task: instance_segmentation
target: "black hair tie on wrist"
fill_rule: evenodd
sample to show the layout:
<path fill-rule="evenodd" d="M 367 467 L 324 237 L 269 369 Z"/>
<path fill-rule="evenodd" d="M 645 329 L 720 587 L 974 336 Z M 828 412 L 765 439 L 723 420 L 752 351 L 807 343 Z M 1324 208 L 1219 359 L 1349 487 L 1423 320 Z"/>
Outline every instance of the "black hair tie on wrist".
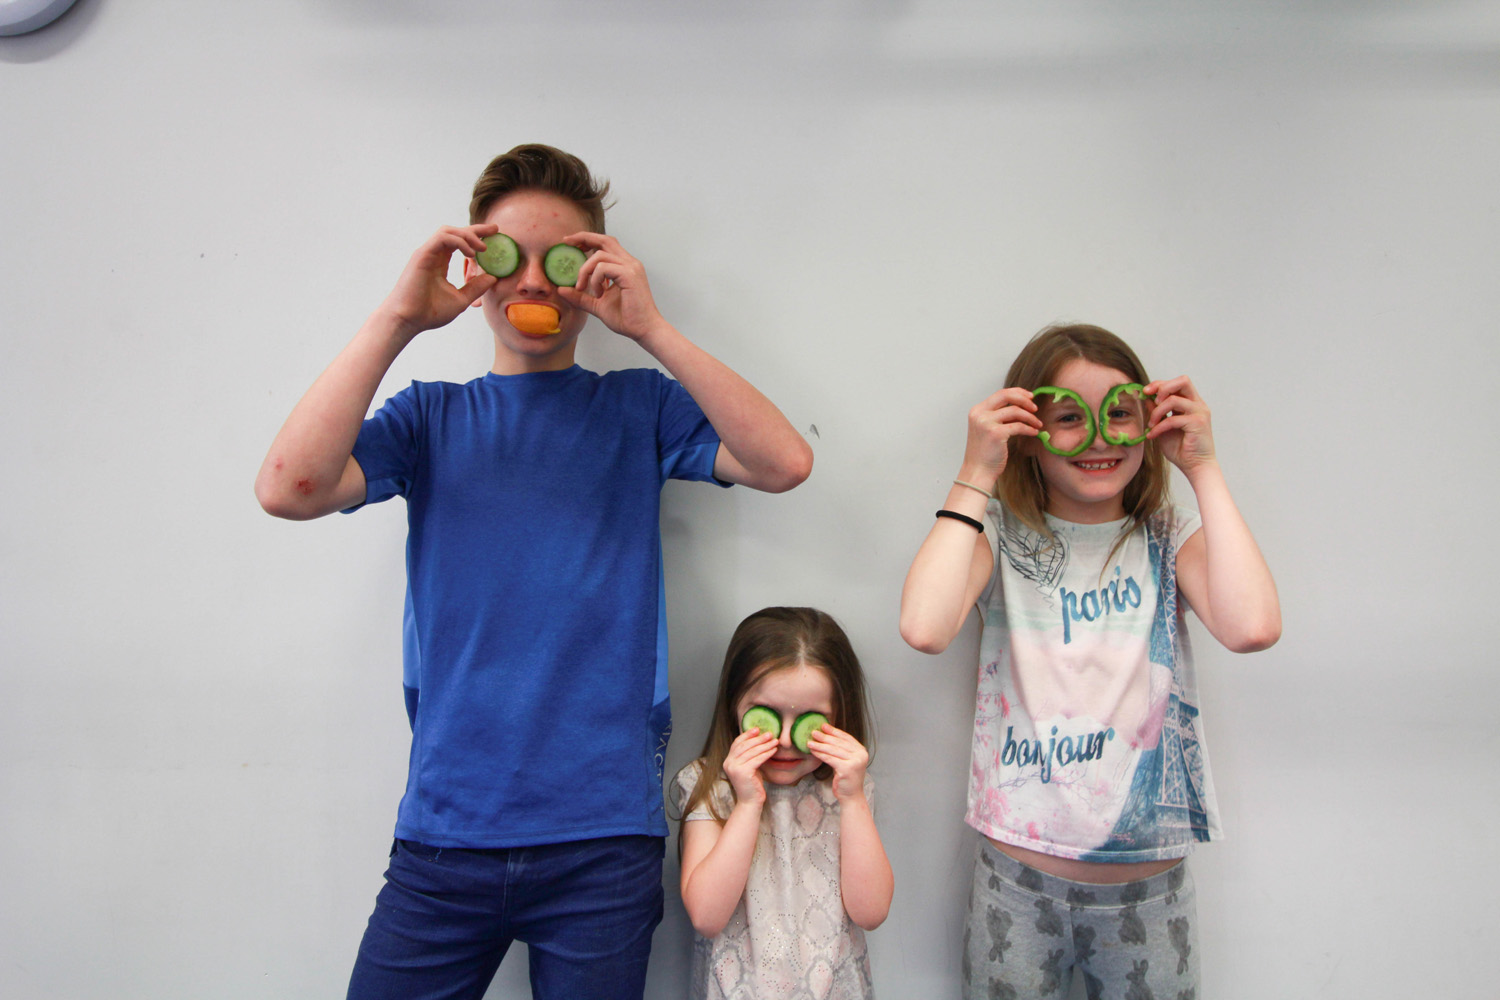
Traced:
<path fill-rule="evenodd" d="M 941 509 L 937 511 L 935 516 L 941 518 L 945 517 L 959 521 L 972 527 L 982 534 L 984 530 L 984 526 L 982 522 L 976 519 L 955 511 L 945 509 Z"/>

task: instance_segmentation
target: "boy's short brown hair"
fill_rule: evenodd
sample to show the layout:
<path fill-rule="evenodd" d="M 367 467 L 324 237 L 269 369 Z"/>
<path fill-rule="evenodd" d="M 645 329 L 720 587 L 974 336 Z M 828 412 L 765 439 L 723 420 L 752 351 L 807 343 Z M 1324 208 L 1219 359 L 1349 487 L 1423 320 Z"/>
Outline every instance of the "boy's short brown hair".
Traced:
<path fill-rule="evenodd" d="M 520 145 L 492 159 L 475 183 L 469 209 L 470 224 L 481 223 L 495 202 L 513 192 L 526 189 L 541 190 L 557 194 L 575 203 L 588 220 L 590 231 L 604 233 L 605 198 L 609 189 L 609 182 L 595 179 L 579 158 L 548 145 L 532 143 Z"/>

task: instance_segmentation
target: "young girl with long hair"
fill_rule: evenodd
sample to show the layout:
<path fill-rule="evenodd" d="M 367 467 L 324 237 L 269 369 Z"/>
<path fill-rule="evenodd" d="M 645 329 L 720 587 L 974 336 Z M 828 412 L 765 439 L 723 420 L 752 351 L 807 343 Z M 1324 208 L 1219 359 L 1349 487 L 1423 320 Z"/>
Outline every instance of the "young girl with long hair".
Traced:
<path fill-rule="evenodd" d="M 725 657 L 712 722 L 701 756 L 674 777 L 672 795 L 681 816 L 681 894 L 695 932 L 692 998 L 861 1000 L 873 996 L 864 934 L 885 920 L 893 893 L 893 875 L 873 820 L 867 699 L 861 666 L 843 629 L 826 613 L 808 608 L 769 607 L 749 616 L 736 628 Z"/>
<path fill-rule="evenodd" d="M 905 580 L 901 632 L 911 646 L 932 654 L 946 649 L 975 605 L 981 612 L 979 671 L 966 821 L 980 833 L 961 966 L 965 997 L 1066 995 L 1076 969 L 1084 973 L 1088 996 L 1194 996 L 1199 982 L 1194 889 L 1183 860 L 1195 844 L 1219 836 L 1219 819 L 1203 736 L 1184 614 L 1190 607 L 1214 638 L 1238 653 L 1265 649 L 1281 635 L 1279 603 L 1270 571 L 1228 491 L 1214 448 L 1209 409 L 1187 376 L 1153 381 L 1122 339 L 1096 326 L 1072 325 L 1043 329 L 1018 355 L 1001 389 L 970 410 L 963 465 Z M 1194 491 L 1198 512 L 1169 502 L 1167 462 L 1177 465 Z"/>

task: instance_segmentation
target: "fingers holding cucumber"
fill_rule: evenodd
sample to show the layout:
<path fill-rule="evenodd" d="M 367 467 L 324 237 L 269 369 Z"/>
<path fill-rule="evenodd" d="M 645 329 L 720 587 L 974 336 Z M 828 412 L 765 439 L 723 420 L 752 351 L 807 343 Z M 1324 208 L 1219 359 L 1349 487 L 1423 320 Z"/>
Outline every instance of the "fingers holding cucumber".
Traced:
<path fill-rule="evenodd" d="M 565 242 L 584 252 L 587 260 L 579 267 L 575 286 L 560 286 L 558 294 L 563 300 L 596 316 L 615 332 L 638 341 L 652 332 L 664 330 L 667 326 L 654 302 L 644 266 L 624 249 L 616 238 L 604 234 L 581 232 L 567 236 Z"/>
<path fill-rule="evenodd" d="M 485 249 L 484 237 L 496 231 L 493 225 L 479 224 L 465 227 L 442 226 L 430 236 L 413 254 L 381 308 L 395 320 L 404 333 L 414 336 L 421 331 L 445 325 L 471 305 L 494 284 L 494 279 L 469 267 L 468 260 Z M 455 252 L 465 259 L 465 284 L 456 288 L 448 278 L 451 263 Z"/>
<path fill-rule="evenodd" d="M 760 771 L 761 767 L 775 755 L 779 744 L 774 734 L 753 728 L 741 733 L 732 743 L 723 763 L 723 770 L 734 792 L 736 801 L 764 802 L 765 793 L 764 784 Z"/>
<path fill-rule="evenodd" d="M 809 734 L 808 741 L 809 752 L 832 769 L 834 794 L 841 800 L 863 795 L 864 779 L 870 757 L 867 748 L 850 734 L 826 722 Z"/>

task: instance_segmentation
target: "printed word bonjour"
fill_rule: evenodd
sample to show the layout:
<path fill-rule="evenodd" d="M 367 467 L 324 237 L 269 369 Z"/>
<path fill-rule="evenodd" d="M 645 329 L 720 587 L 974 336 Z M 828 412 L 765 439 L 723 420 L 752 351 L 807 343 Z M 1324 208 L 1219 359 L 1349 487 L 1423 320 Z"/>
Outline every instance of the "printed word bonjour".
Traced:
<path fill-rule="evenodd" d="M 1071 624 L 1075 621 L 1092 622 L 1101 617 L 1112 613 L 1140 607 L 1142 599 L 1141 588 L 1132 576 L 1121 580 L 1117 577 L 1099 589 L 1081 593 L 1070 591 L 1063 586 L 1060 590 L 1065 645 L 1071 641 Z"/>
<path fill-rule="evenodd" d="M 1054 762 L 1059 766 L 1066 766 L 1076 762 L 1085 762 L 1102 758 L 1105 741 L 1115 739 L 1114 727 L 1092 733 L 1085 733 L 1075 737 L 1057 737 L 1058 727 L 1051 727 L 1051 736 L 1044 749 L 1042 739 L 1016 741 L 1013 737 L 1013 726 L 1008 726 L 1001 761 L 1002 766 L 1015 765 L 1019 767 L 1039 765 L 1042 783 L 1050 783 Z"/>

